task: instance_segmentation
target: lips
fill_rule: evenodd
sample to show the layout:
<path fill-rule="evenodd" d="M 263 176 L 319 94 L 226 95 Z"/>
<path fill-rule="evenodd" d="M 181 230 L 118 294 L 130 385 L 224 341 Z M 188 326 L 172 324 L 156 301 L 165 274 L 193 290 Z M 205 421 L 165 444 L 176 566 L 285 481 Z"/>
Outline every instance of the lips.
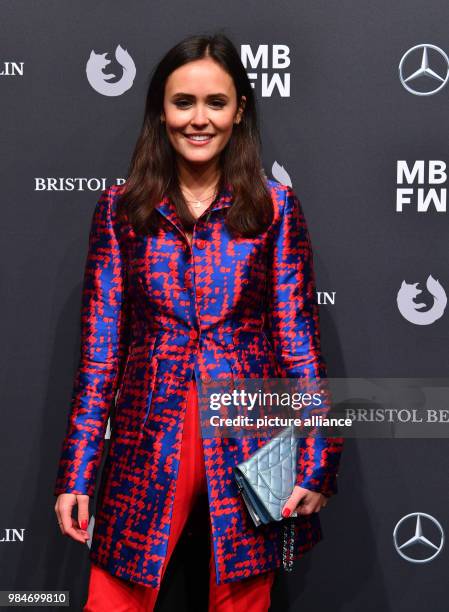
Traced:
<path fill-rule="evenodd" d="M 198 146 L 205 145 L 211 142 L 211 141 L 215 135 L 211 134 L 191 134 L 187 133 L 186 135 L 184 132 L 183 136 L 184 135 L 190 144 Z M 192 136 L 201 136 L 201 138 L 192 138 Z"/>
<path fill-rule="evenodd" d="M 214 137 L 214 134 L 190 134 L 184 133 L 183 135 L 188 138 L 197 137 L 202 137 L 200 138 L 192 138 L 196 140 L 202 139 L 200 140 L 205 140 L 210 139 Z"/>

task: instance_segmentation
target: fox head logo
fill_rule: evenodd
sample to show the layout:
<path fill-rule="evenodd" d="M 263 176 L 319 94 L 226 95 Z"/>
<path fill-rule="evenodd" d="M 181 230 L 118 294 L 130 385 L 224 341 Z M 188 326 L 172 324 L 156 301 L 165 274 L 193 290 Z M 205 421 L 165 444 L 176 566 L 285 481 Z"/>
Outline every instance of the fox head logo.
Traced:
<path fill-rule="evenodd" d="M 414 299 L 423 291 L 417 288 L 418 282 L 410 284 L 403 281 L 397 295 L 397 304 L 400 312 L 405 319 L 410 322 L 419 325 L 429 325 L 441 317 L 445 310 L 447 303 L 447 296 L 445 291 L 439 282 L 429 275 L 426 282 L 426 287 L 429 293 L 433 296 L 434 300 L 432 307 L 424 311 L 419 309 L 427 307 L 425 303 L 415 303 Z"/>
<path fill-rule="evenodd" d="M 97 54 L 92 50 L 86 65 L 86 74 L 89 82 L 93 89 L 99 93 L 108 96 L 119 96 L 132 87 L 136 72 L 136 68 L 133 60 L 127 51 L 118 45 L 115 51 L 115 58 L 122 67 L 123 71 L 121 79 L 113 83 L 109 83 L 110 80 L 115 78 L 115 74 L 111 73 L 103 73 L 104 68 L 112 61 L 105 58 L 108 52 L 101 54 Z"/>
<path fill-rule="evenodd" d="M 285 168 L 276 161 L 272 164 L 272 174 L 273 178 L 282 184 L 292 187 L 291 177 Z"/>

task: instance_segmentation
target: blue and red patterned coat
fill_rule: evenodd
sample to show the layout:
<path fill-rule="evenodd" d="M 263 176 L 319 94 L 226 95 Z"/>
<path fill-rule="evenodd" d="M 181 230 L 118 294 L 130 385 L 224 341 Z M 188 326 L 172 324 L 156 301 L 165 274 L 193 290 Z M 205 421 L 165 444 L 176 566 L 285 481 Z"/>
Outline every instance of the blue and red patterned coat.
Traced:
<path fill-rule="evenodd" d="M 139 236 L 116 216 L 116 204 L 122 188 L 116 184 L 103 191 L 93 214 L 83 286 L 81 356 L 75 380 L 67 431 L 64 439 L 54 493 L 94 494 L 108 419 L 114 405 L 112 435 L 104 467 L 89 558 L 115 576 L 153 587 L 159 587 L 168 541 L 189 382 L 194 372 L 197 382 L 225 377 L 248 378 L 326 376 L 326 366 L 320 351 L 319 318 L 310 239 L 299 200 L 290 187 L 268 179 L 275 215 L 269 229 L 255 238 L 233 238 L 224 224 L 227 209 L 233 202 L 230 184 L 195 225 L 192 246 L 187 240 L 172 202 L 166 197 L 156 205 L 163 222 L 157 235 Z M 282 527 L 280 522 L 254 527 L 233 479 L 233 467 L 253 454 L 261 444 L 259 438 L 204 438 L 203 442 L 217 583 L 231 582 L 276 568 L 282 565 Z M 337 493 L 337 473 L 342 444 L 341 438 L 303 438 L 298 446 L 298 485 L 329 495 Z M 322 537 L 319 516 L 315 513 L 295 520 L 295 559 L 313 547 Z"/>

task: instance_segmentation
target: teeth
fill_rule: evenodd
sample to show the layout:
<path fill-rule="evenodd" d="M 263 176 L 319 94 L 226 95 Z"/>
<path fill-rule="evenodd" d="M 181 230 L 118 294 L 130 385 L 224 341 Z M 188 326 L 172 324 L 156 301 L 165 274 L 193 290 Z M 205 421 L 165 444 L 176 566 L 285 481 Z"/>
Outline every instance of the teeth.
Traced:
<path fill-rule="evenodd" d="M 211 136 L 188 136 L 188 138 L 195 140 L 207 140 L 211 138 Z"/>

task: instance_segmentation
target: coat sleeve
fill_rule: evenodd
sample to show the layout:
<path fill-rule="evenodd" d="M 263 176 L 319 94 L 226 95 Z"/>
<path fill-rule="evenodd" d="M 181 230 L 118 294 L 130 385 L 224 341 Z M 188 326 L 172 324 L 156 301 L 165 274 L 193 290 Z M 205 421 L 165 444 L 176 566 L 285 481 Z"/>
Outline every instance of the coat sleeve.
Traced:
<path fill-rule="evenodd" d="M 305 219 L 300 202 L 292 189 L 285 186 L 285 199 L 280 206 L 280 218 L 276 227 L 272 256 L 269 269 L 266 330 L 270 338 L 281 372 L 281 377 L 294 378 L 307 378 L 323 380 L 327 378 L 327 365 L 321 353 L 319 321 L 319 310 L 316 295 L 312 247 Z M 337 493 L 337 475 L 343 440 L 336 437 L 330 438 L 315 436 L 301 438 L 298 447 L 298 467 L 296 484 L 328 496 Z M 330 405 L 326 399 L 318 413 L 314 408 L 313 413 L 324 416 L 329 411 Z"/>
<path fill-rule="evenodd" d="M 55 495 L 67 493 L 94 495 L 97 472 L 101 460 L 108 417 L 115 397 L 120 369 L 127 350 L 127 310 L 125 302 L 125 266 L 115 230 L 114 197 L 113 188 L 106 188 L 101 194 L 92 216 L 87 255 L 84 272 L 81 306 L 81 346 L 79 362 L 75 376 L 66 433 L 62 445 L 54 491 Z"/>

